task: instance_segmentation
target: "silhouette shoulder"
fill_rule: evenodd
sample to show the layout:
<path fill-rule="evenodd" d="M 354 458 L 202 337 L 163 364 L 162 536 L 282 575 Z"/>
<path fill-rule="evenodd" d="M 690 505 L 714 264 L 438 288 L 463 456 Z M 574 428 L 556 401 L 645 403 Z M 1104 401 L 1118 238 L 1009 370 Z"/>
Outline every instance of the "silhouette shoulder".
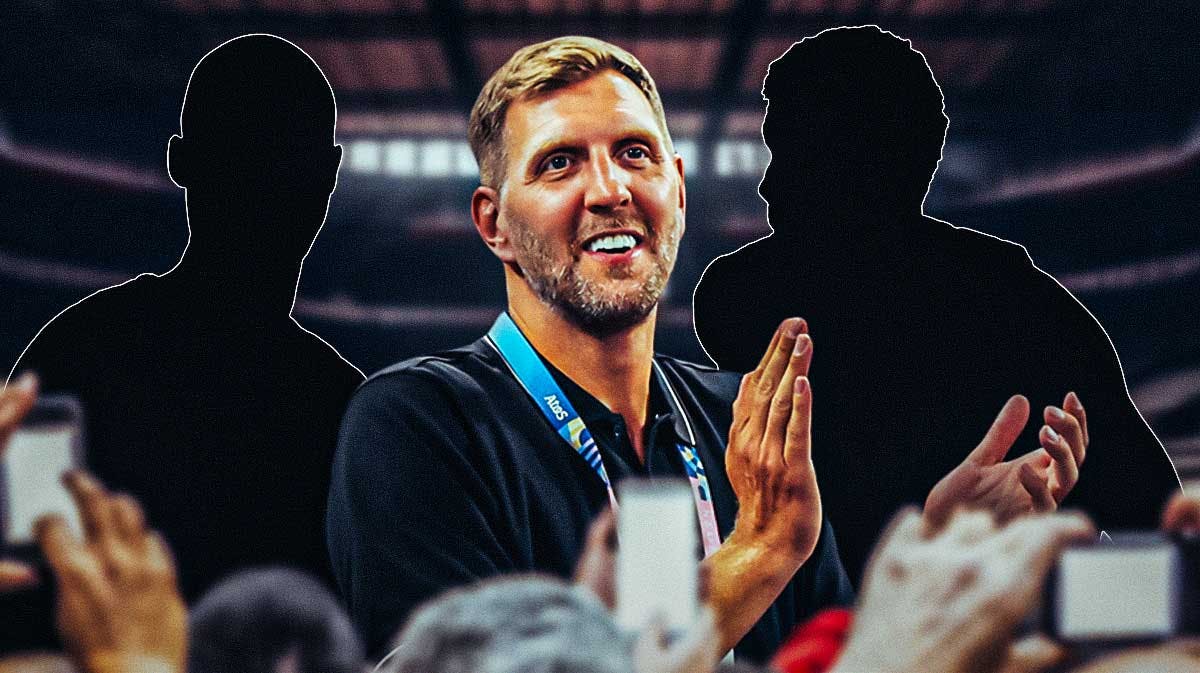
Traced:
<path fill-rule="evenodd" d="M 147 277 L 153 278 L 152 274 L 143 274 L 127 282 L 100 290 L 66 308 L 46 323 L 29 344 L 15 364 L 14 372 L 34 369 L 44 376 L 60 365 L 67 366 L 67 360 L 77 360 L 81 353 L 91 348 L 110 345 L 116 340 L 127 337 L 120 332 L 125 325 L 129 304 L 148 287 Z"/>
<path fill-rule="evenodd" d="M 941 256 L 961 260 L 966 264 L 982 270 L 991 269 L 997 272 L 1030 272 L 1034 265 L 1026 249 L 1020 244 L 967 228 L 957 227 L 948 227 L 950 233 L 943 239 L 950 249 L 938 252 Z"/>

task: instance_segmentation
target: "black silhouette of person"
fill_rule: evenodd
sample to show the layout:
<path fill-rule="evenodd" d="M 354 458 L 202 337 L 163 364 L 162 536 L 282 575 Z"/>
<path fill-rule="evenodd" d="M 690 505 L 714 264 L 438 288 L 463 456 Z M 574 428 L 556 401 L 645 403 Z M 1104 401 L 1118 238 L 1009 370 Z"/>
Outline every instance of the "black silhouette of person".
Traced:
<path fill-rule="evenodd" d="M 816 348 L 810 372 L 814 393 L 813 454 L 827 516 L 835 525 L 848 574 L 857 582 L 870 549 L 889 517 L 904 503 L 922 504 L 936 483 L 965 461 L 1011 395 L 1025 395 L 1033 409 L 1027 424 L 1017 411 L 1011 453 L 995 472 L 1014 485 L 1020 460 L 1049 461 L 1037 452 L 1053 409 L 1085 407 L 1088 442 L 1074 487 L 1058 505 L 1086 509 L 1102 529 L 1151 528 L 1178 479 L 1167 455 L 1129 400 L 1114 348 L 1093 316 L 1052 278 L 1035 267 L 1023 247 L 922 215 L 923 200 L 938 163 L 948 123 L 941 93 L 923 57 L 904 41 L 873 26 L 830 30 L 795 44 L 770 66 L 763 90 L 768 106 L 762 130 L 772 158 L 760 187 L 774 234 L 712 261 L 694 292 L 695 330 L 708 354 L 723 369 L 750 371 L 782 318 L 794 315 L 806 318 Z M 1021 495 L 1044 509 L 1056 503 L 1031 489 Z"/>
<path fill-rule="evenodd" d="M 332 585 L 323 532 L 325 502 L 340 416 L 363 375 L 320 338 L 302 328 L 290 317 L 302 263 L 324 221 L 341 159 L 341 147 L 334 143 L 335 103 L 332 90 L 315 62 L 293 44 L 271 35 L 248 35 L 227 42 L 207 54 L 194 69 L 184 99 L 180 134 L 170 139 L 167 158 L 170 177 L 185 190 L 190 239 L 181 261 L 165 275 L 146 274 L 95 294 L 64 311 L 43 328 L 13 368 L 38 372 L 44 390 L 78 394 L 84 406 L 88 467 L 112 488 L 134 494 L 175 552 L 182 587 L 189 600 L 238 567 L 281 563 L 310 571 Z"/>

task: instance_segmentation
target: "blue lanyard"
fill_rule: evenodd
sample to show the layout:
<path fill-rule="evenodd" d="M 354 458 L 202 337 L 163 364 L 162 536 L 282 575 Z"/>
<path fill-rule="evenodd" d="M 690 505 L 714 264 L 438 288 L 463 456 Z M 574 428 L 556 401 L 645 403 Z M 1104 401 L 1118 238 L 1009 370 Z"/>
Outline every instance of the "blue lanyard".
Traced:
<path fill-rule="evenodd" d="M 617 510 L 617 500 L 596 443 L 585 424 L 529 342 L 507 313 L 501 313 L 487 334 L 488 341 L 497 351 L 515 377 L 554 429 L 591 467 L 604 485 L 613 508 Z M 720 546 L 720 539 L 714 512 L 711 493 L 702 462 L 693 447 L 679 442 L 677 446 L 692 486 L 706 558 Z M 655 371 L 673 399 L 675 393 L 654 362 Z"/>

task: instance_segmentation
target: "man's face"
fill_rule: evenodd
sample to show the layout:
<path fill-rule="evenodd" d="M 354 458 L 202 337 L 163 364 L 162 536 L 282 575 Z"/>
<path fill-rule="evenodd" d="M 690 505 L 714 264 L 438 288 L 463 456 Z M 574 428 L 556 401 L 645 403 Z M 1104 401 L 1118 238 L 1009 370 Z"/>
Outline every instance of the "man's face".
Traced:
<path fill-rule="evenodd" d="M 546 95 L 513 103 L 507 112 L 504 139 L 507 151 L 506 178 L 500 189 L 498 225 L 508 230 L 518 271 L 538 297 L 593 334 L 613 333 L 643 321 L 655 307 L 673 267 L 684 226 L 683 168 L 678 158 L 668 153 L 667 143 L 649 103 L 636 84 L 616 72 L 606 71 Z"/>

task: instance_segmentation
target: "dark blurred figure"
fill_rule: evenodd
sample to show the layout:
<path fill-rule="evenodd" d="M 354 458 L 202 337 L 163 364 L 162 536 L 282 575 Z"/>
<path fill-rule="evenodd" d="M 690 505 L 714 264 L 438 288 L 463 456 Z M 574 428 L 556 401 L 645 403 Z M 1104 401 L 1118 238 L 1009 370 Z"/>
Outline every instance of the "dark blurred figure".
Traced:
<path fill-rule="evenodd" d="M 1011 394 L 1027 395 L 1036 413 L 1074 390 L 1085 408 L 1091 443 L 1076 487 L 1061 506 L 1084 508 L 1102 529 L 1153 528 L 1160 505 L 1179 484 L 1171 463 L 1129 399 L 1113 347 L 1098 323 L 1067 291 L 1033 265 L 1024 247 L 923 216 L 922 204 L 938 162 L 947 127 L 941 92 L 922 56 L 906 41 L 872 27 L 831 30 L 797 43 L 771 65 L 763 90 L 769 104 L 762 132 L 773 157 L 760 186 L 774 234 L 711 263 L 693 297 L 697 332 L 708 354 L 723 368 L 748 372 L 783 317 L 803 315 L 822 344 L 809 376 L 822 393 L 813 414 L 813 455 L 827 516 L 836 528 L 847 572 L 857 581 L 871 547 L 889 516 L 903 503 L 922 503 L 936 482 L 961 463 Z M 1017 440 L 1014 455 L 1038 448 L 1037 421 Z"/>
<path fill-rule="evenodd" d="M 189 673 L 358 673 L 363 667 L 363 647 L 348 617 L 332 593 L 304 573 L 282 568 L 243 571 L 222 581 L 203 597 L 190 613 Z"/>
<path fill-rule="evenodd" d="M 335 106 L 333 94 L 320 69 L 305 53 L 287 41 L 265 34 L 232 39 L 205 56 L 192 73 L 181 114 L 181 134 L 170 138 L 167 160 L 171 178 L 185 190 L 191 237 L 182 259 L 167 275 L 144 274 L 124 284 L 95 294 L 57 316 L 36 337 L 13 370 L 36 370 L 46 390 L 79 394 L 86 412 L 87 465 L 108 485 L 135 494 L 176 552 L 184 594 L 191 600 L 216 580 L 243 566 L 282 563 L 309 570 L 331 583 L 323 537 L 324 508 L 337 429 L 345 403 L 363 376 L 329 345 L 297 324 L 290 315 L 302 262 L 323 223 L 341 159 L 341 147 L 334 144 Z"/>

